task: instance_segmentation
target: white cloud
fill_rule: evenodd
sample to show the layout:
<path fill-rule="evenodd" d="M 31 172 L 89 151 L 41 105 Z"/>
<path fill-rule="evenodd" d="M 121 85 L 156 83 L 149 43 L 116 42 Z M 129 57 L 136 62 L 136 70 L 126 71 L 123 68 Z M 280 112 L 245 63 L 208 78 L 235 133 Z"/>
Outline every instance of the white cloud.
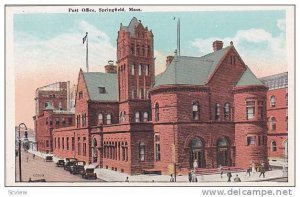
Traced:
<path fill-rule="evenodd" d="M 48 71 L 49 73 L 58 71 L 63 72 L 63 71 L 77 73 L 81 67 L 85 71 L 86 59 L 86 45 L 82 43 L 85 32 L 89 32 L 88 36 L 89 42 L 89 61 L 90 71 L 103 71 L 103 66 L 106 65 L 108 60 L 115 60 L 116 56 L 116 48 L 111 44 L 108 36 L 103 32 L 95 27 L 84 21 L 81 21 L 77 26 L 63 34 L 60 34 L 48 40 L 43 40 L 26 34 L 18 33 L 15 34 L 15 44 L 14 48 L 16 73 L 29 74 L 33 72 L 43 72 Z M 78 76 L 75 73 L 75 78 Z"/>
<path fill-rule="evenodd" d="M 286 55 L 286 50 L 285 25 L 285 20 L 282 19 L 277 21 L 278 28 L 283 31 L 279 35 L 275 36 L 263 29 L 256 29 L 254 28 L 245 30 L 241 30 L 237 31 L 233 37 L 213 37 L 205 39 L 197 38 L 190 44 L 199 50 L 193 55 L 201 56 L 206 54 L 212 52 L 212 45 L 213 41 L 218 40 L 222 40 L 225 47 L 229 45 L 230 41 L 233 41 L 235 47 L 239 53 L 246 64 L 259 76 L 278 73 L 279 72 L 283 72 L 287 70 Z"/>

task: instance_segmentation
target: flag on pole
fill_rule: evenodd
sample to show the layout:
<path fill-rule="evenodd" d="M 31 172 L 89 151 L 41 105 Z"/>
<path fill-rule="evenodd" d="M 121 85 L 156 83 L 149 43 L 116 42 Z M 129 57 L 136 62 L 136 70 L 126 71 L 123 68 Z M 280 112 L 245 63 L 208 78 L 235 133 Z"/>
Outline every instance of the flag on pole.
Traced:
<path fill-rule="evenodd" d="M 83 39 L 83 44 L 84 44 L 87 38 L 87 33 L 86 35 Z"/>

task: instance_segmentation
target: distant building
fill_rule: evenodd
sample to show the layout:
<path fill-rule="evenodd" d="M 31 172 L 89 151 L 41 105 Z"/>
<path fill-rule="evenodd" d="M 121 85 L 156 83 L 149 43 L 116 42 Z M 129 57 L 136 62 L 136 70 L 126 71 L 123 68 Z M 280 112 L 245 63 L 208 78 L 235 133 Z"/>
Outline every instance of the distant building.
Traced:
<path fill-rule="evenodd" d="M 53 129 L 53 155 L 63 158 L 72 157 L 99 165 L 100 167 L 130 174 L 158 172 L 169 174 L 175 163 L 177 172 L 186 173 L 193 167 L 193 163 L 197 162 L 198 168 L 216 168 L 220 165 L 241 168 L 247 168 L 252 164 L 260 165 L 262 161 L 267 163 L 267 117 L 266 108 L 267 88 L 252 72 L 242 59 L 232 43 L 223 49 L 223 41 L 213 41 L 213 52 L 201 57 L 177 56 L 167 58 L 167 69 L 155 77 L 154 48 L 154 37 L 152 32 L 134 17 L 127 27 L 121 24 L 118 32 L 117 45 L 117 66 L 109 63 L 106 67 L 106 73 L 98 72 L 79 72 L 75 105 L 75 126 Z"/>
<path fill-rule="evenodd" d="M 52 132 L 54 128 L 58 128 L 63 127 L 74 125 L 74 113 L 71 112 L 70 99 L 70 87 L 69 82 L 59 82 L 38 88 L 37 87 L 35 100 L 36 104 L 36 113 L 34 117 L 34 126 L 37 150 L 41 152 L 49 153 L 53 153 L 52 140 Z"/>
<path fill-rule="evenodd" d="M 270 89 L 267 93 L 267 106 L 268 128 L 268 155 L 270 163 L 276 165 L 281 163 L 287 158 L 288 154 L 288 72 L 278 74 L 265 77 L 259 79 Z"/>

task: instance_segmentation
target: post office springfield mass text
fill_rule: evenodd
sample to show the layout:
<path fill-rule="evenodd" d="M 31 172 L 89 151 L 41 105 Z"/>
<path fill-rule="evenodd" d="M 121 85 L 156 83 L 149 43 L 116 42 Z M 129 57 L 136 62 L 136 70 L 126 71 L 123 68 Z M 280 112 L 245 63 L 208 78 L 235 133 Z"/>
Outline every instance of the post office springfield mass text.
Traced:
<path fill-rule="evenodd" d="M 104 12 L 128 12 L 126 11 L 133 12 L 139 12 L 143 10 L 141 8 L 133 7 L 126 8 L 124 7 L 106 8 L 92 8 L 86 7 L 84 8 L 68 8 L 68 12 L 75 12 L 77 13 L 82 12 L 87 13 Z"/>

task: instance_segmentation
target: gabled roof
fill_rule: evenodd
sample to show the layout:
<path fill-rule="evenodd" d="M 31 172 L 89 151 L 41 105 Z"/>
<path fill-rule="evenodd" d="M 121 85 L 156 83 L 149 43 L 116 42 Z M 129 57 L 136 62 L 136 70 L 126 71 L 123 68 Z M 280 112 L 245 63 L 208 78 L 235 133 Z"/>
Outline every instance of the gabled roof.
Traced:
<path fill-rule="evenodd" d="M 172 62 L 163 73 L 160 74 L 155 77 L 155 82 L 154 87 L 162 85 L 205 85 L 210 79 L 214 74 L 220 64 L 224 58 L 231 49 L 237 53 L 232 45 L 219 50 L 200 57 L 175 56 Z M 264 84 L 258 79 L 256 77 L 248 67 L 247 68 L 242 75 L 240 79 L 235 86 L 260 85 Z M 244 65 L 243 60 L 238 56 L 241 60 Z"/>
<path fill-rule="evenodd" d="M 117 101 L 118 99 L 118 93 L 117 78 L 117 74 L 108 73 L 96 72 L 83 72 L 84 79 L 85 81 L 89 96 L 90 100 L 95 101 Z M 99 87 L 105 87 L 106 93 L 99 93 Z"/>
<path fill-rule="evenodd" d="M 184 85 L 204 85 L 219 64 L 222 59 L 227 53 L 230 50 L 231 46 L 227 47 L 212 53 L 206 55 L 201 57 L 176 56 L 175 56 L 172 62 L 163 73 L 156 77 L 154 87 L 162 85 L 173 85 L 177 84 Z"/>

